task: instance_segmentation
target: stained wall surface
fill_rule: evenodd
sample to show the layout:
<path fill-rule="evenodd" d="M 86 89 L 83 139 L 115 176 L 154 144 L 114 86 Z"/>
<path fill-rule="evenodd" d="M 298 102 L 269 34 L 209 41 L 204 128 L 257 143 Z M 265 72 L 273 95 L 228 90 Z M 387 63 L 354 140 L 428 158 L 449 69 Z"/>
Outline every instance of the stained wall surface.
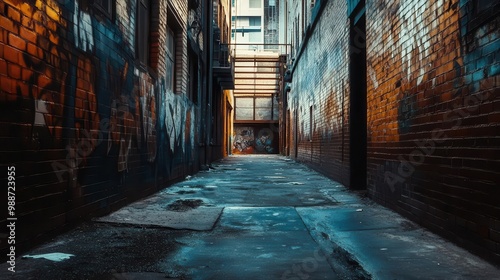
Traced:
<path fill-rule="evenodd" d="M 500 19 L 495 1 L 439 0 L 424 1 L 384 0 L 362 1 L 322 0 L 318 1 L 286 1 L 287 37 L 285 42 L 292 45 L 292 68 L 293 77 L 285 113 L 289 127 L 288 153 L 338 181 L 352 187 L 351 176 L 358 157 L 352 158 L 353 118 L 366 114 L 366 187 L 369 196 L 378 202 L 400 212 L 425 226 L 490 259 L 500 261 L 500 152 Z M 362 73 L 358 66 L 354 66 L 353 56 L 366 50 L 365 69 L 366 111 L 353 109 L 354 98 L 357 94 L 359 79 L 352 73 Z M 361 21 L 366 21 L 366 31 L 357 26 Z"/>
<path fill-rule="evenodd" d="M 204 37 L 202 32 L 194 33 L 186 27 L 196 18 L 200 18 L 201 7 L 190 8 L 187 1 L 141 1 L 131 0 L 103 1 L 8 0 L 0 2 L 0 164 L 4 169 L 8 166 L 16 166 L 16 216 L 20 222 L 16 242 L 28 246 L 43 233 L 51 232 L 84 217 L 109 211 L 153 192 L 167 183 L 196 171 L 199 165 L 199 147 L 201 114 L 199 105 L 192 100 L 200 100 L 202 80 L 201 61 Z M 198 56 L 194 63 L 199 79 L 188 90 L 188 36 L 190 36 L 190 47 Z M 149 3 L 147 16 L 139 19 L 144 2 Z M 141 33 L 145 33 L 149 41 L 140 43 Z M 111 10 L 103 3 L 114 2 Z M 146 49 L 145 57 L 138 54 Z M 2 225 L 7 220 L 1 215 Z M 167 37 L 169 29 L 173 37 Z M 1 247 L 7 244 L 3 239 Z"/>

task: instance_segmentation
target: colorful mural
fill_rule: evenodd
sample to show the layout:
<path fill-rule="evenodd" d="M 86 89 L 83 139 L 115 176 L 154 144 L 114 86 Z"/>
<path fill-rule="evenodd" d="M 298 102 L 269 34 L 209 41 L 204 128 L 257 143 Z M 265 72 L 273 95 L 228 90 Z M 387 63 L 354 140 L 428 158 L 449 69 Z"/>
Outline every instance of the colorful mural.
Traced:
<path fill-rule="evenodd" d="M 234 131 L 235 133 L 233 143 L 233 154 L 253 154 L 254 152 L 254 141 L 255 143 L 254 129 L 251 127 L 236 127 L 235 125 Z"/>
<path fill-rule="evenodd" d="M 258 125 L 254 126 L 234 126 L 233 148 L 232 150 L 233 154 L 272 154 L 278 152 L 278 144 L 277 133 L 274 133 L 271 128 L 264 125 L 259 126 Z"/>

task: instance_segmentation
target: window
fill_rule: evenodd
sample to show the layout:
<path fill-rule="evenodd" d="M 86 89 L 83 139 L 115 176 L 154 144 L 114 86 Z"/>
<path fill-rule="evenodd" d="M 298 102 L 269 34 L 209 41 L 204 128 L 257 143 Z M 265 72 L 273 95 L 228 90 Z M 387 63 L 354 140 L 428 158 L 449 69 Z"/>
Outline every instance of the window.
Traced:
<path fill-rule="evenodd" d="M 166 41 L 167 45 L 166 74 L 166 90 L 172 92 L 174 92 L 175 86 L 175 58 L 176 50 L 175 46 L 176 44 L 175 39 L 175 35 L 171 29 L 167 27 L 167 39 Z"/>
<path fill-rule="evenodd" d="M 273 118 L 272 119 L 273 109 L 272 111 L 273 102 L 272 97 L 257 97 L 259 98 L 255 98 L 255 120 L 272 120 Z"/>
<path fill-rule="evenodd" d="M 236 98 L 235 99 L 235 105 L 236 107 L 235 112 L 235 116 L 236 120 L 254 120 L 254 99 L 252 98 L 248 98 L 238 97 Z"/>
<path fill-rule="evenodd" d="M 194 51 L 190 51 L 189 54 L 189 61 L 188 82 L 188 92 L 190 100 L 194 102 L 193 103 L 197 104 L 198 100 L 198 57 L 195 53 Z"/>
<path fill-rule="evenodd" d="M 476 5 L 476 11 L 479 13 L 486 11 L 488 9 L 493 8 L 494 4 L 495 6 L 495 1 L 487 0 L 477 0 Z"/>
<path fill-rule="evenodd" d="M 249 26 L 261 26 L 261 17 L 257 16 L 250 16 L 249 19 Z"/>
<path fill-rule="evenodd" d="M 261 8 L 261 0 L 249 0 L 249 8 Z"/>
<path fill-rule="evenodd" d="M 471 15 L 468 18 L 469 20 L 466 25 L 466 30 L 464 36 L 490 21 L 493 21 L 500 13 L 500 2 L 496 1 L 486 0 L 473 0 L 470 5 L 465 6 L 467 15 Z"/>
<path fill-rule="evenodd" d="M 101 12 L 108 17 L 111 18 L 113 17 L 113 5 L 115 1 L 109 0 L 94 0 L 94 6 Z"/>
<path fill-rule="evenodd" d="M 313 139 L 313 131 L 314 133 L 313 128 L 314 123 L 313 114 L 313 107 L 311 104 L 310 109 L 309 116 L 310 120 L 309 127 L 309 141 L 312 141 Z"/>
<path fill-rule="evenodd" d="M 136 39 L 136 56 L 139 61 L 141 66 L 145 68 L 149 65 L 149 0 L 138 0 L 137 18 Z"/>
<path fill-rule="evenodd" d="M 194 10 L 198 9 L 200 2 L 200 0 L 189 0 L 188 3 L 188 9 L 190 10 Z"/>
<path fill-rule="evenodd" d="M 274 100 L 273 96 L 267 97 L 235 97 L 235 120 L 252 120 L 250 121 L 258 120 L 256 121 L 263 120 L 278 120 L 278 107 Z"/>

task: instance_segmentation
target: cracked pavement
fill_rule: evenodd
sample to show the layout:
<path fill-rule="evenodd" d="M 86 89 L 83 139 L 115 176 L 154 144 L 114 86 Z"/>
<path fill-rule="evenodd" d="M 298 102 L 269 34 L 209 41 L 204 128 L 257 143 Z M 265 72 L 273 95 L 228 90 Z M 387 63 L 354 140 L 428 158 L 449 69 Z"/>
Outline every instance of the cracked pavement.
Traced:
<path fill-rule="evenodd" d="M 230 156 L 213 164 L 213 169 L 196 174 L 153 195 L 108 215 L 85 223 L 28 252 L 16 260 L 16 273 L 8 272 L 6 263 L 0 266 L 0 279 L 282 279 L 500 279 L 500 269 L 418 226 L 412 222 L 329 179 L 286 157 L 275 155 L 253 155 L 249 156 Z M 63 258 L 52 260 L 43 254 L 65 254 Z"/>

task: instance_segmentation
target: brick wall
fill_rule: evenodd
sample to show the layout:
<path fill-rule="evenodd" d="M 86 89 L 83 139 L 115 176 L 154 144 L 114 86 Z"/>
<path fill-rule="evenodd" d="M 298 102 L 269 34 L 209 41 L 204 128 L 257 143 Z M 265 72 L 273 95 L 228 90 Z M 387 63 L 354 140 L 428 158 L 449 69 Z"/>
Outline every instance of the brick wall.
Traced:
<path fill-rule="evenodd" d="M 13 164 L 16 168 L 16 216 L 19 222 L 17 233 L 18 250 L 32 246 L 39 238 L 89 216 L 105 213 L 152 192 L 198 168 L 197 146 L 199 134 L 200 110 L 187 96 L 185 83 L 187 70 L 187 45 L 186 41 L 187 1 L 176 1 L 171 7 L 179 16 L 180 36 L 178 90 L 176 94 L 165 89 L 166 61 L 165 32 L 168 22 L 166 0 L 152 1 L 150 60 L 149 68 L 140 67 L 136 59 L 136 4 L 136 0 L 118 0 L 111 17 L 86 1 L 31 0 L 27 1 L 7 0 L 0 2 L 0 164 L 4 169 Z M 3 238 L 0 246 L 3 250 L 7 244 Z M 7 218 L 2 215 L 0 219 L 4 226 Z"/>
<path fill-rule="evenodd" d="M 318 19 L 314 29 L 310 28 L 307 34 L 308 39 L 307 46 L 299 56 L 299 49 L 304 43 L 298 46 L 294 56 L 295 62 L 292 81 L 288 101 L 290 116 L 291 135 L 289 145 L 292 156 L 296 148 L 298 152 L 298 160 L 305 162 L 334 178 L 344 184 L 349 185 L 348 167 L 349 163 L 349 152 L 348 148 L 349 128 L 348 64 L 349 36 L 349 27 L 346 15 L 347 5 L 342 0 L 335 4 L 330 1 L 324 8 L 321 15 Z M 291 19 L 298 19 L 301 23 L 301 1 L 289 1 Z M 302 39 L 301 29 L 296 33 L 297 28 L 289 24 L 288 34 L 293 34 L 290 39 L 293 46 L 295 39 L 295 35 Z M 311 21 L 307 25 L 312 26 Z"/>
<path fill-rule="evenodd" d="M 366 0 L 367 94 L 367 177 L 368 193 L 375 201 L 394 209 L 455 242 L 495 262 L 500 262 L 500 210 L 498 203 L 500 196 L 499 182 L 500 176 L 499 145 L 500 117 L 499 73 L 500 40 L 498 7 L 494 7 L 495 1 L 437 0 L 430 1 Z M 349 159 L 349 139 L 349 101 L 352 94 L 349 84 L 349 21 L 345 0 L 328 1 L 316 25 L 311 24 L 304 50 L 296 62 L 289 100 L 290 109 L 298 114 L 298 128 L 292 127 L 292 134 L 298 133 L 298 158 L 344 184 L 349 185 Z M 294 144 L 293 138 L 290 144 L 293 152 Z"/>

